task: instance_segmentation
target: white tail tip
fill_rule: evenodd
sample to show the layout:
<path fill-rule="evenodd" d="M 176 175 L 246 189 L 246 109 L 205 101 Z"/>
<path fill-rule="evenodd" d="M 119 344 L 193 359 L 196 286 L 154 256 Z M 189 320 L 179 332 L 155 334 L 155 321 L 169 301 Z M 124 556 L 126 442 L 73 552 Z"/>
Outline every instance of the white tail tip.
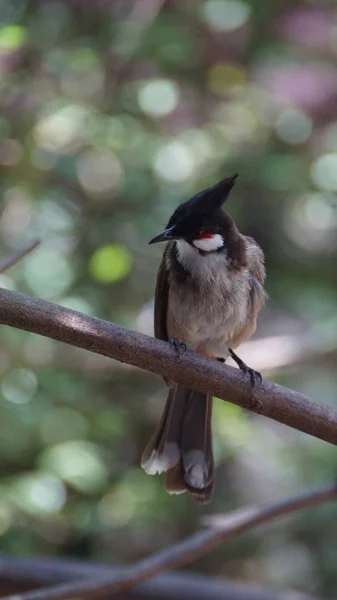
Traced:
<path fill-rule="evenodd" d="M 160 455 L 157 450 L 153 450 L 149 458 L 141 463 L 142 468 L 144 469 L 147 474 L 152 475 L 160 474 L 167 471 L 173 467 L 179 462 L 180 458 L 180 453 L 178 445 L 174 443 L 166 443 Z"/>

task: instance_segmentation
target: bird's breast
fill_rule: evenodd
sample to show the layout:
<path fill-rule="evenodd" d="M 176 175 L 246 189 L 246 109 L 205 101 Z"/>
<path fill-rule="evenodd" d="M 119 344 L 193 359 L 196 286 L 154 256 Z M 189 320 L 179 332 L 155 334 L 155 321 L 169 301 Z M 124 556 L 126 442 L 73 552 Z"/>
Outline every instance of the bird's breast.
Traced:
<path fill-rule="evenodd" d="M 189 279 L 180 284 L 172 280 L 169 291 L 167 325 L 168 334 L 170 338 L 183 339 L 189 348 L 195 350 L 203 348 L 205 352 L 218 356 L 227 356 L 229 346 L 231 341 L 245 325 L 249 317 L 248 313 L 249 297 L 249 282 L 248 273 L 244 272 L 233 274 L 224 271 L 217 274 L 210 279 L 197 282 Z"/>

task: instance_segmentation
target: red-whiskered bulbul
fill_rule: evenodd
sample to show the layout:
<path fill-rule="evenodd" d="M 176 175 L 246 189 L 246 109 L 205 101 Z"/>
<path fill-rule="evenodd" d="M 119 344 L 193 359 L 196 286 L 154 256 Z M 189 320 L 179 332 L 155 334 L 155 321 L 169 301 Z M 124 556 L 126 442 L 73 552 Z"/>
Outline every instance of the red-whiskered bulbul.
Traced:
<path fill-rule="evenodd" d="M 177 208 L 171 217 L 164 231 L 152 239 L 149 243 L 168 242 L 159 268 L 156 287 L 154 325 L 156 338 L 176 343 L 222 361 L 231 356 L 242 370 L 250 375 L 252 385 L 260 374 L 246 366 L 233 351 L 242 342 L 250 337 L 256 328 L 256 320 L 265 298 L 264 285 L 265 273 L 263 252 L 254 239 L 241 234 L 228 214 L 221 208 L 234 185 L 237 174 L 197 194 Z M 166 472 L 166 488 L 169 493 L 180 493 L 188 491 L 197 503 L 208 503 L 211 498 L 215 482 L 211 426 L 212 396 L 166 381 L 170 388 L 162 418 L 142 457 L 142 466 L 147 473 L 152 474 Z"/>

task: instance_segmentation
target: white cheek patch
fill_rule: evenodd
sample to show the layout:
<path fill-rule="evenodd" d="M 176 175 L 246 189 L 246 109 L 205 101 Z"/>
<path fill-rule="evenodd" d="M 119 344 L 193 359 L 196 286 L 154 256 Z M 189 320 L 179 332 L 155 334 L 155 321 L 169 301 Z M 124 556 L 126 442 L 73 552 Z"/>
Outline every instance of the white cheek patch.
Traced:
<path fill-rule="evenodd" d="M 193 240 L 193 245 L 198 249 L 205 252 L 214 251 L 220 248 L 224 245 L 224 242 L 222 236 L 218 234 L 214 234 L 212 237 L 202 238 Z"/>

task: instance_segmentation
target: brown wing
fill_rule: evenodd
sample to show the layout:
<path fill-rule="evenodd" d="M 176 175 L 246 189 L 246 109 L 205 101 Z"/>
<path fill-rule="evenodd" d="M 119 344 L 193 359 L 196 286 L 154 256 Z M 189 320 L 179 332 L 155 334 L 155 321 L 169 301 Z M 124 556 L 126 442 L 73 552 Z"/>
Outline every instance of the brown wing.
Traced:
<path fill-rule="evenodd" d="M 246 247 L 248 263 L 248 268 L 251 275 L 251 300 L 253 311 L 257 314 L 263 306 L 266 296 L 264 288 L 265 275 L 266 277 L 264 262 L 264 255 L 262 250 L 255 240 L 251 237 L 245 236 L 246 242 Z"/>
<path fill-rule="evenodd" d="M 253 276 L 263 285 L 265 280 L 264 254 L 261 248 L 255 240 L 251 237 L 245 236 L 246 243 L 246 247 L 248 262 L 248 267 Z"/>
<path fill-rule="evenodd" d="M 250 276 L 249 278 L 250 286 L 249 303 L 248 318 L 246 323 L 243 328 L 236 333 L 233 338 L 231 344 L 231 348 L 233 349 L 237 348 L 240 344 L 248 339 L 254 332 L 256 328 L 256 322 L 258 314 L 262 307 L 266 298 L 266 294 L 264 288 L 265 272 L 263 251 L 253 238 L 245 236 L 247 264 Z"/>
<path fill-rule="evenodd" d="M 167 256 L 168 248 L 166 248 L 158 271 L 155 295 L 154 320 L 154 333 L 156 338 L 166 341 L 168 340 L 167 329 L 167 310 L 168 304 L 169 282 L 169 277 L 167 267 Z"/>

